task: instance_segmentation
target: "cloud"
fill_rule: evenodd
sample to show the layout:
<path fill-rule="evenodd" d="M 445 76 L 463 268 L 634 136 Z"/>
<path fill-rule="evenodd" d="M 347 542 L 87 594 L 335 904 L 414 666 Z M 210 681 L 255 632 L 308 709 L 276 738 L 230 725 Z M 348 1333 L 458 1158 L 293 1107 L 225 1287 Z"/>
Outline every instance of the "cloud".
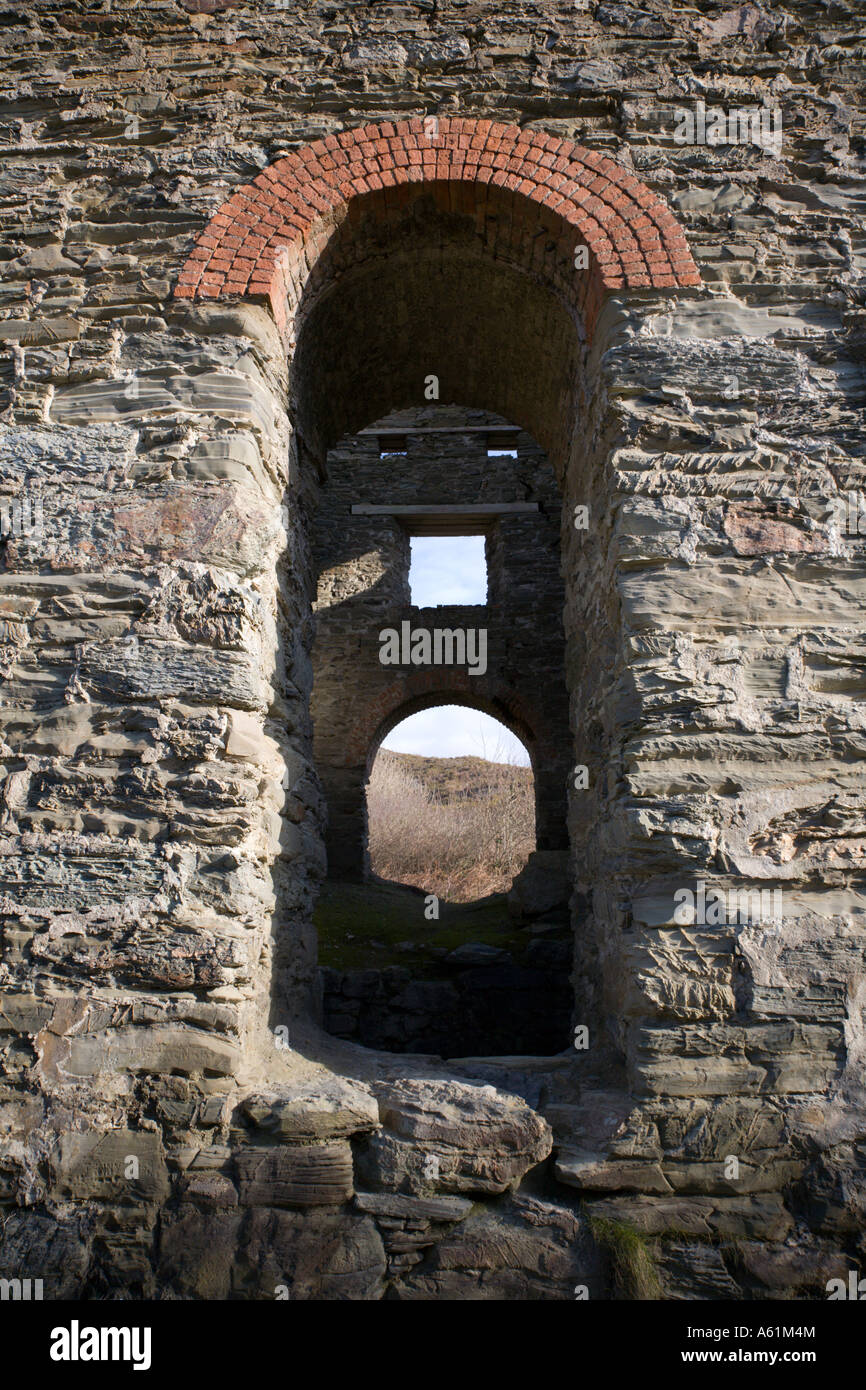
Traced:
<path fill-rule="evenodd" d="M 431 537 L 412 537 L 411 542 L 411 562 L 409 578 L 412 603 L 418 607 L 432 607 L 453 604 L 487 604 L 487 573 L 485 553 L 485 538 L 481 536 Z"/>

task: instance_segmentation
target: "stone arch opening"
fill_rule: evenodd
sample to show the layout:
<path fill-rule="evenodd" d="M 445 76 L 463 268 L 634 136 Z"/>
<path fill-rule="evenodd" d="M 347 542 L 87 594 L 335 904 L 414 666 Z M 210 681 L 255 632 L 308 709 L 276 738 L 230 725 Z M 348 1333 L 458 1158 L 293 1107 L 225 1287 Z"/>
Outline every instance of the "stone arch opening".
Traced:
<path fill-rule="evenodd" d="M 536 786 L 531 757 L 526 743 L 510 727 L 480 708 L 476 702 L 452 703 L 441 697 L 397 718 L 369 755 L 365 798 L 368 866 L 373 879 L 406 883 L 449 902 L 473 902 L 496 893 L 507 893 L 536 847 Z"/>
<path fill-rule="evenodd" d="M 576 505 L 602 515 L 608 511 L 611 478 L 605 470 L 613 439 L 602 359 L 621 303 L 701 284 L 683 234 L 663 200 L 608 157 L 545 134 L 481 121 L 385 122 L 329 138 L 278 161 L 235 192 L 201 235 L 175 290 L 180 299 L 262 298 L 269 303 L 288 354 L 292 452 L 287 500 L 289 516 L 299 518 L 290 582 L 300 607 L 308 594 L 310 522 L 324 489 L 329 451 L 367 422 L 429 401 L 494 412 L 525 432 L 546 452 L 562 491 L 560 577 L 565 577 L 566 682 L 570 704 L 570 738 L 556 749 L 560 794 L 565 799 L 569 763 L 587 763 L 591 794 L 559 816 L 559 832 L 587 866 L 600 858 L 588 843 L 603 832 L 607 752 L 617 737 L 614 690 L 618 678 L 616 564 L 599 530 L 578 536 L 570 523 Z M 604 953 L 599 944 L 619 919 L 615 893 L 601 889 L 595 923 L 579 945 L 591 973 Z M 620 986 L 594 978 L 583 991 L 582 1016 L 611 1006 L 599 996 Z M 427 672 L 399 689 L 397 703 L 433 689 Z M 600 332 L 601 317 L 613 297 L 615 305 Z M 386 699 L 377 712 L 376 725 L 389 713 Z"/>
<path fill-rule="evenodd" d="M 572 1017 L 571 958 L 567 875 L 551 873 L 549 863 L 526 873 L 535 856 L 533 775 L 526 747 L 515 738 L 526 762 L 505 764 L 505 753 L 492 743 L 471 754 L 468 730 L 455 734 L 463 753 L 442 756 L 444 726 L 422 738 L 420 754 L 383 749 L 387 735 L 413 721 L 402 709 L 389 719 L 370 753 L 371 776 L 366 786 L 371 872 L 364 886 L 328 879 L 317 907 L 324 1024 L 335 1037 L 392 1052 L 449 1056 L 546 1055 L 559 1053 L 568 1046 Z M 454 718 L 455 710 L 432 696 L 418 701 L 415 713 L 428 711 Z M 507 728 L 491 718 L 490 737 Z M 480 712 L 478 702 L 465 700 L 461 708 Z"/>
<path fill-rule="evenodd" d="M 560 466 L 567 457 L 575 420 L 571 370 L 608 294 L 698 286 L 700 278 L 680 226 L 664 200 L 613 159 L 543 132 L 462 117 L 368 125 L 330 137 L 280 159 L 233 193 L 198 238 L 175 287 L 179 298 L 266 297 L 294 355 L 291 392 L 295 427 L 305 444 L 318 454 L 369 419 L 417 399 L 419 384 L 442 361 L 441 398 L 501 411 L 526 425 Z M 394 331 L 411 323 L 412 333 L 395 352 Z M 518 336 L 508 329 L 517 311 L 524 329 Z M 521 301 L 509 271 L 523 278 Z"/>

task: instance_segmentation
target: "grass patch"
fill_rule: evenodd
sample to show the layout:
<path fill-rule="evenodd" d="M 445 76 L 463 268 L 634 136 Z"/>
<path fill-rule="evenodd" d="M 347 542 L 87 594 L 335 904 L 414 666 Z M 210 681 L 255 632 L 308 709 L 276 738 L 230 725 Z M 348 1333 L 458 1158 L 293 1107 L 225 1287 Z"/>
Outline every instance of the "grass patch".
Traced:
<path fill-rule="evenodd" d="M 590 1225 L 595 1242 L 606 1252 L 611 1264 L 614 1297 L 625 1300 L 659 1300 L 662 1296 L 661 1284 L 647 1238 L 625 1223 L 589 1215 Z"/>
<path fill-rule="evenodd" d="M 329 881 L 324 884 L 314 912 L 314 922 L 319 938 L 319 965 L 340 970 L 380 968 L 392 965 L 423 968 L 426 978 L 449 974 L 449 969 L 442 964 L 442 955 L 467 942 L 483 943 L 520 954 L 532 938 L 508 917 L 505 895 L 500 893 L 474 903 L 440 903 L 440 920 L 427 920 L 424 915 L 425 895 L 401 884 L 348 884 Z"/>

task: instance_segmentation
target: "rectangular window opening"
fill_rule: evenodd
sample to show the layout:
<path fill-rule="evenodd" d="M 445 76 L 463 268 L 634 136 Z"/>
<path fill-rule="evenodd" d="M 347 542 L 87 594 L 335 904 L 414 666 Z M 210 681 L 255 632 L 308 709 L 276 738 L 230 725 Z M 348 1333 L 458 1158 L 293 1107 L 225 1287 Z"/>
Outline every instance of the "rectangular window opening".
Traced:
<path fill-rule="evenodd" d="M 512 430 L 504 430 L 487 433 L 487 458 L 505 457 L 518 459 L 517 440 L 517 432 Z"/>
<path fill-rule="evenodd" d="M 486 606 L 488 599 L 488 580 L 485 539 L 483 534 L 448 536 L 412 536 L 410 540 L 411 554 L 409 581 L 412 606 L 422 608 L 448 606 Z"/>
<path fill-rule="evenodd" d="M 406 457 L 408 453 L 407 441 L 406 436 L 393 435 L 379 437 L 379 458 L 400 457 Z"/>

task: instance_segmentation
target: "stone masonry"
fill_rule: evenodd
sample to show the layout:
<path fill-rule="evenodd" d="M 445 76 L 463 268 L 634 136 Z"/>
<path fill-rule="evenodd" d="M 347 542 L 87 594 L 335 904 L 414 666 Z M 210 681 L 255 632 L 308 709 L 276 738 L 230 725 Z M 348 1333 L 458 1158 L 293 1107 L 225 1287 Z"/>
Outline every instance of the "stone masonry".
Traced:
<path fill-rule="evenodd" d="M 0 1278 L 42 1278 L 46 1298 L 563 1299 L 620 1295 L 609 1231 L 639 1231 L 664 1298 L 826 1298 L 826 1282 L 866 1261 L 866 928 L 864 538 L 863 23 L 854 0 L 596 3 L 592 0 L 293 0 L 38 0 L 2 11 L 0 380 L 2 835 L 0 839 Z M 575 1046 L 554 1057 L 397 1056 L 340 1042 L 321 1029 L 312 910 L 326 867 L 327 800 L 335 766 L 355 798 L 349 837 L 358 867 L 360 770 L 393 716 L 433 691 L 405 689 L 365 710 L 354 742 L 313 721 L 330 660 L 317 556 L 335 506 L 368 500 L 370 428 L 421 410 L 432 374 L 443 406 L 520 430 L 516 474 L 462 445 L 466 505 L 505 494 L 531 457 L 545 526 L 559 526 L 541 547 L 554 603 L 537 620 L 563 634 L 536 681 L 485 693 L 534 737 L 543 834 L 570 853 Z M 448 502 L 449 472 L 432 451 L 421 487 L 395 463 L 381 504 Z M 392 522 L 344 517 L 366 553 L 405 543 Z"/>

